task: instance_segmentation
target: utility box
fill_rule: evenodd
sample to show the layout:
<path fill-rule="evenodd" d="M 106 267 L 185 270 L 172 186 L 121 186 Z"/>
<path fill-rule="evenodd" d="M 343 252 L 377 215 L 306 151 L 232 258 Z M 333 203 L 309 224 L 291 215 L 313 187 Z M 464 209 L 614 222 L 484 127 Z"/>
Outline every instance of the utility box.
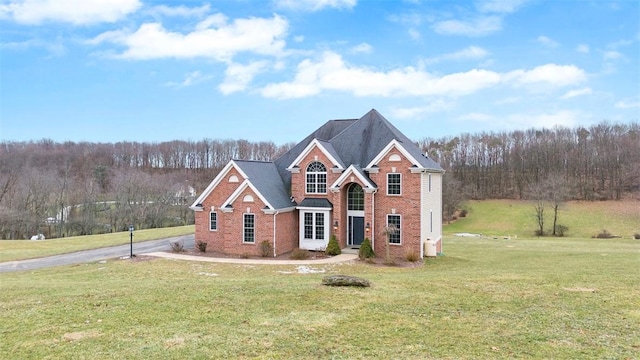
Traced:
<path fill-rule="evenodd" d="M 435 241 L 431 239 L 427 239 L 425 246 L 426 246 L 426 256 L 429 257 L 437 257 L 437 246 L 436 241 Z"/>

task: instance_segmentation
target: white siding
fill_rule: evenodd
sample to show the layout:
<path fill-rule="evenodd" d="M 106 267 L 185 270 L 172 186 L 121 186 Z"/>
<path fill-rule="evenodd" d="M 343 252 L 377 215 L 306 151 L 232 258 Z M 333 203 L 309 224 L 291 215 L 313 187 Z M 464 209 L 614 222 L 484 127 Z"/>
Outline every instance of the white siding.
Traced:
<path fill-rule="evenodd" d="M 422 173 L 421 178 L 421 240 L 422 246 L 421 253 L 424 249 L 424 245 L 428 239 L 437 241 L 441 241 L 442 235 L 442 184 L 443 174 L 439 173 Z"/>

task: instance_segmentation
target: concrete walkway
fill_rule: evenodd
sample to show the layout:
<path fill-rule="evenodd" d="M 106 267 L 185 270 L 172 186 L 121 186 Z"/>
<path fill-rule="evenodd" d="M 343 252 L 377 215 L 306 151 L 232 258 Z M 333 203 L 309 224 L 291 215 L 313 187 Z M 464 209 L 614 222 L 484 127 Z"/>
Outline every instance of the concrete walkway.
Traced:
<path fill-rule="evenodd" d="M 154 252 L 143 254 L 144 255 L 170 259 L 205 262 L 241 264 L 252 264 L 256 265 L 260 264 L 275 265 L 302 265 L 323 264 L 327 264 L 345 262 L 354 260 L 358 258 L 358 254 L 346 254 L 344 253 L 336 256 L 320 259 L 298 260 L 278 260 L 266 258 L 262 259 L 251 259 L 229 258 L 218 258 L 202 256 L 197 256 L 163 252 Z"/>

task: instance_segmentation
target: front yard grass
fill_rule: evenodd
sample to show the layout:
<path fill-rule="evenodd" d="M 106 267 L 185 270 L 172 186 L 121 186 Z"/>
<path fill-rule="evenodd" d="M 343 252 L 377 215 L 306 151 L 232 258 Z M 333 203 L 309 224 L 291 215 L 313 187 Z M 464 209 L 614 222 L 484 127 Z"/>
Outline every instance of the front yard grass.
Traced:
<path fill-rule="evenodd" d="M 35 241 L 29 240 L 0 240 L 0 262 L 28 259 L 61 254 L 90 249 L 126 244 L 130 243 L 130 237 L 129 232 L 117 232 L 104 234 L 42 240 Z M 189 225 L 185 226 L 140 230 L 134 231 L 133 243 L 138 242 L 165 238 L 190 234 L 194 233 L 195 225 Z"/>
<path fill-rule="evenodd" d="M 553 358 L 558 359 L 595 358 L 633 359 L 640 353 L 640 242 L 634 240 L 556 239 L 477 239 L 446 237 L 445 256 L 427 260 L 423 267 L 405 268 L 374 266 L 361 262 L 311 266 L 311 271 L 300 271 L 294 266 L 263 265 L 253 266 L 150 259 L 119 260 L 26 272 L 0 274 L 0 358 L 53 358 L 132 359 L 237 358 L 364 359 L 375 358 L 420 359 L 432 358 L 473 359 Z M 338 273 L 363 277 L 373 282 L 371 288 L 333 288 L 320 285 L 322 276 Z"/>

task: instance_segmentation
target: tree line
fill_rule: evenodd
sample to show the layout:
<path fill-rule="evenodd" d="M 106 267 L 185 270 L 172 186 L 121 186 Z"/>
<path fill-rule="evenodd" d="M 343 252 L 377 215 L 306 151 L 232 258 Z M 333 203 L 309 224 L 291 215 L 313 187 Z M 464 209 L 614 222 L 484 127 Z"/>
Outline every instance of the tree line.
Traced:
<path fill-rule="evenodd" d="M 290 149 L 295 143 L 277 145 L 272 142 L 250 142 L 246 140 L 227 140 L 173 141 L 157 143 L 135 142 L 100 143 L 78 142 L 60 142 L 45 139 L 36 141 L 0 143 L 0 239 L 24 239 L 40 233 L 49 238 L 126 230 L 131 223 L 138 229 L 187 224 L 193 224 L 193 214 L 187 207 L 231 159 L 271 161 Z M 466 134 L 438 139 L 424 138 L 416 143 L 446 170 L 444 196 L 445 217 L 450 216 L 467 196 L 475 199 L 496 198 L 535 199 L 536 187 L 560 179 L 567 198 L 593 200 L 622 198 L 627 194 L 640 191 L 640 127 L 638 123 L 612 124 L 604 122 L 587 128 L 560 128 L 492 133 Z"/>
<path fill-rule="evenodd" d="M 25 239 L 41 233 L 47 238 L 121 231 L 132 225 L 137 229 L 193 224 L 193 212 L 187 208 L 195 198 L 231 159 L 238 158 L 269 161 L 288 150 L 292 144 L 277 146 L 271 142 L 251 142 L 244 140 L 226 140 L 174 141 L 158 143 L 124 142 L 112 143 L 66 142 L 60 143 L 45 139 L 37 141 L 0 143 L 0 239 Z"/>
<path fill-rule="evenodd" d="M 563 182 L 568 199 L 591 200 L 619 200 L 629 194 L 640 191 L 640 125 L 636 122 L 628 124 L 614 124 L 603 122 L 590 127 L 539 129 L 505 132 L 486 132 L 434 139 L 426 138 L 418 141 L 419 146 L 447 170 L 446 178 L 474 199 L 502 198 L 509 199 L 527 199 L 535 195 L 534 186 L 559 179 Z"/>

